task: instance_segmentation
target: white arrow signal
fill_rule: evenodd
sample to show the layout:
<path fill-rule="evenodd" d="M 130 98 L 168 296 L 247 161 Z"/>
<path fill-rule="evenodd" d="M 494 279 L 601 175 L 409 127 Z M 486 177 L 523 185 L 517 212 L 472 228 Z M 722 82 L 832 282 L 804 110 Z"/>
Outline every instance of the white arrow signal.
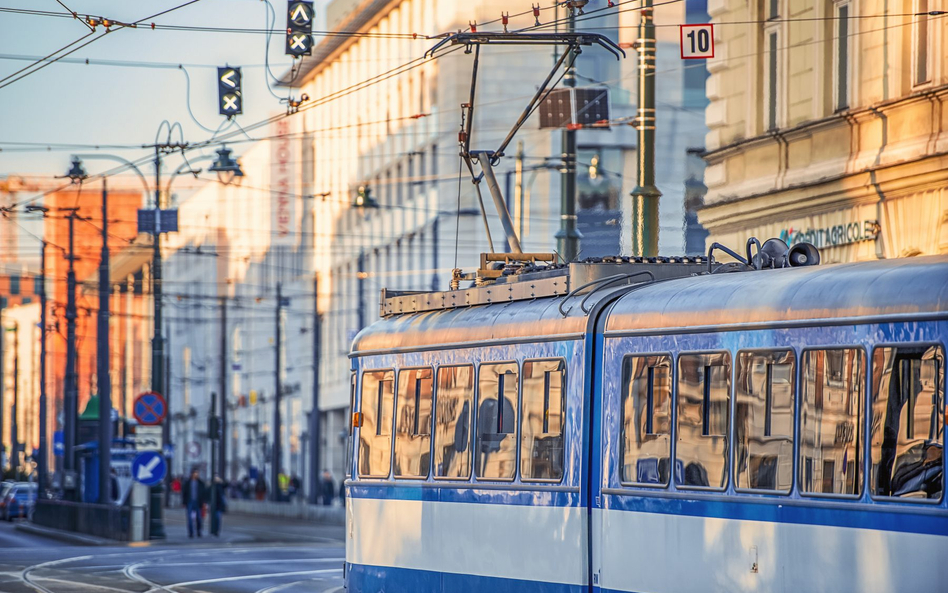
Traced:
<path fill-rule="evenodd" d="M 294 8 L 291 13 L 291 19 L 297 24 L 307 24 L 310 20 L 310 16 L 305 4 L 299 3 Z"/>
<path fill-rule="evenodd" d="M 150 461 L 143 465 L 139 466 L 136 478 L 138 481 L 147 480 L 153 477 L 153 470 L 161 463 L 161 457 L 157 456 L 152 457 Z"/>
<path fill-rule="evenodd" d="M 234 80 L 235 74 L 236 76 L 236 71 L 232 70 L 228 70 L 220 79 L 222 83 L 232 88 L 236 88 L 237 84 L 236 80 Z"/>

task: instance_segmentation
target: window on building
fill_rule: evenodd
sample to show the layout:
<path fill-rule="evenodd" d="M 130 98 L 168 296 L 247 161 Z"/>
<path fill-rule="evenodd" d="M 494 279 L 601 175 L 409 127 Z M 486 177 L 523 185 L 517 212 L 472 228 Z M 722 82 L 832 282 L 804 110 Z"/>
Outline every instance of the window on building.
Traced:
<path fill-rule="evenodd" d="M 683 355 L 679 357 L 678 365 L 677 426 L 677 456 L 675 478 L 678 486 L 695 487 L 724 488 L 727 478 L 730 387 L 730 353 L 709 353 Z"/>
<path fill-rule="evenodd" d="M 739 363 L 737 371 L 735 391 L 735 483 L 737 488 L 785 492 L 789 492 L 792 484 L 793 467 L 794 415 L 794 356 L 791 351 L 745 352 L 738 353 Z"/>
<path fill-rule="evenodd" d="M 563 478 L 564 458 L 564 429 L 566 405 L 565 392 L 565 366 L 562 360 L 546 361 L 526 361 L 523 365 L 523 384 L 521 430 L 521 477 L 525 480 L 559 480 Z"/>
<path fill-rule="evenodd" d="M 43 290 L 44 276 L 40 275 L 34 277 L 34 286 L 33 290 L 34 294 L 39 295 L 43 294 Z"/>
<path fill-rule="evenodd" d="M 622 422 L 620 439 L 621 481 L 625 483 L 638 484 L 665 485 L 669 483 L 670 467 L 671 399 L 671 359 L 668 355 L 656 356 L 631 356 L 624 359 L 622 368 L 621 405 Z"/>
<path fill-rule="evenodd" d="M 432 144 L 431 149 L 431 183 L 434 188 L 437 188 L 439 171 L 438 166 L 438 144 Z"/>
<path fill-rule="evenodd" d="M 864 351 L 854 348 L 810 351 L 805 353 L 803 359 L 802 389 L 800 413 L 800 472 L 801 490 L 807 493 L 856 495 L 862 490 L 862 441 L 863 405 L 866 360 Z"/>
<path fill-rule="evenodd" d="M 768 5 L 767 14 L 767 19 L 774 19 L 779 18 L 779 14 L 780 0 L 766 0 Z"/>
<path fill-rule="evenodd" d="M 850 34 L 849 30 L 850 22 L 850 3 L 846 2 L 836 2 L 834 9 L 835 13 L 835 29 L 834 76 L 834 104 L 837 111 L 847 109 L 850 105 Z"/>
<path fill-rule="evenodd" d="M 356 379 L 356 375 L 353 371 L 350 375 L 350 392 L 348 414 L 348 434 L 346 442 L 346 455 L 345 470 L 347 478 L 351 476 L 352 454 L 353 447 L 352 438 L 354 427 L 353 413 L 355 409 Z"/>
<path fill-rule="evenodd" d="M 398 205 L 402 205 L 404 200 L 404 195 L 403 190 L 406 183 L 403 172 L 403 167 L 400 163 L 396 168 L 395 188 L 396 190 L 396 202 Z"/>
<path fill-rule="evenodd" d="M 436 403 L 434 460 L 435 476 L 446 478 L 469 478 L 471 471 L 471 457 L 470 444 L 471 426 L 473 417 L 474 369 L 472 365 L 442 367 L 438 368 L 438 381 Z"/>
<path fill-rule="evenodd" d="M 873 495 L 905 498 L 910 500 L 941 499 L 943 489 L 945 404 L 943 400 L 944 386 L 944 354 L 939 346 L 925 347 L 896 347 L 878 348 L 873 352 L 871 447 L 872 487 Z"/>
<path fill-rule="evenodd" d="M 10 294 L 15 296 L 20 294 L 20 276 L 16 275 L 11 275 L 9 280 L 10 288 Z"/>
<path fill-rule="evenodd" d="M 931 81 L 929 59 L 930 29 L 929 0 L 915 0 L 913 28 L 913 85 L 924 84 Z"/>
<path fill-rule="evenodd" d="M 394 477 L 427 477 L 429 473 L 430 459 L 430 442 L 432 411 L 433 381 L 431 369 L 410 369 L 398 371 L 398 390 L 396 399 L 395 446 L 395 454 L 393 464 Z"/>
<path fill-rule="evenodd" d="M 363 372 L 361 402 L 362 424 L 360 431 L 359 472 L 360 477 L 388 477 L 390 465 L 394 396 L 394 372 L 389 370 Z"/>
<path fill-rule="evenodd" d="M 510 480 L 514 478 L 516 471 L 516 438 L 518 399 L 518 368 L 516 363 L 502 363 L 480 365 L 478 380 L 478 408 L 476 428 L 477 434 L 475 453 L 475 473 L 478 478 Z"/>

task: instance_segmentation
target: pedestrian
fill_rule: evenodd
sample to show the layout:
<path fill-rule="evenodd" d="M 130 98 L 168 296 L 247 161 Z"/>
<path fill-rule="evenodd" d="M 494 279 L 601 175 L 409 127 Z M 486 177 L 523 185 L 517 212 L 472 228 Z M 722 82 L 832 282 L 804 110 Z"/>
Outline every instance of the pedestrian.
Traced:
<path fill-rule="evenodd" d="M 335 488 L 331 473 L 327 470 L 324 470 L 322 474 L 322 495 L 323 505 L 330 506 L 333 500 L 335 492 Z"/>
<path fill-rule="evenodd" d="M 187 516 L 188 537 L 193 539 L 196 527 L 197 537 L 202 537 L 202 516 L 203 506 L 207 500 L 207 489 L 205 483 L 200 479 L 198 470 L 193 468 L 190 478 L 183 486 L 183 497 L 186 508 Z"/>
<path fill-rule="evenodd" d="M 116 470 L 113 466 L 110 470 L 110 474 L 109 478 L 110 482 L 110 501 L 114 504 L 121 504 L 120 495 L 120 489 Z"/>
<path fill-rule="evenodd" d="M 284 470 L 278 474 L 278 488 L 279 486 L 278 500 L 282 502 L 288 502 L 289 477 Z"/>
<path fill-rule="evenodd" d="M 345 485 L 345 480 L 340 481 L 339 491 L 338 495 L 340 500 L 341 506 L 345 507 L 346 492 Z"/>
<path fill-rule="evenodd" d="M 255 492 L 256 500 L 260 501 L 264 501 L 266 499 L 267 489 L 267 485 L 265 480 L 262 476 L 258 476 L 255 486 Z"/>
<path fill-rule="evenodd" d="M 219 537 L 222 527 L 222 514 L 226 512 L 227 503 L 225 493 L 225 485 L 219 476 L 215 476 L 211 488 L 210 499 L 214 507 L 214 512 L 211 518 L 211 525 L 210 532 L 212 536 Z"/>

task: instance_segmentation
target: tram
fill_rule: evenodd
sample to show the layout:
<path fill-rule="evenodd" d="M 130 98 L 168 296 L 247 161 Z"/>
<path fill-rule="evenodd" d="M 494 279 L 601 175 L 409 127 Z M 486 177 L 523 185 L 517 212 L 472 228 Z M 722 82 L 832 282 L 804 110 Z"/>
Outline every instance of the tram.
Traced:
<path fill-rule="evenodd" d="M 382 292 L 381 319 L 358 334 L 351 350 L 352 417 L 346 486 L 346 585 L 349 592 L 655 592 L 944 591 L 948 580 L 948 500 L 944 497 L 945 351 L 948 334 L 948 256 L 939 256 L 811 266 L 819 255 L 812 249 L 774 260 L 749 255 L 742 263 L 720 264 L 710 258 L 616 258 L 565 265 L 542 265 L 532 256 L 483 264 L 474 287 L 431 293 Z"/>

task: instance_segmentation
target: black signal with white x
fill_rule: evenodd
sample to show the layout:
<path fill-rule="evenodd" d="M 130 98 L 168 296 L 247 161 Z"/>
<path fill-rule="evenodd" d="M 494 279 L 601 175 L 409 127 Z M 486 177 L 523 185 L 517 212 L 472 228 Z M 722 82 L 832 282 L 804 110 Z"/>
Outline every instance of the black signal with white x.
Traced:
<path fill-rule="evenodd" d="M 228 117 L 243 113 L 242 112 L 241 73 L 240 68 L 224 67 L 218 67 L 219 109 L 219 113 Z"/>
<path fill-rule="evenodd" d="M 287 15 L 286 54 L 296 56 L 308 55 L 312 54 L 313 39 L 312 35 L 313 1 L 297 1 L 291 0 L 288 2 Z"/>

